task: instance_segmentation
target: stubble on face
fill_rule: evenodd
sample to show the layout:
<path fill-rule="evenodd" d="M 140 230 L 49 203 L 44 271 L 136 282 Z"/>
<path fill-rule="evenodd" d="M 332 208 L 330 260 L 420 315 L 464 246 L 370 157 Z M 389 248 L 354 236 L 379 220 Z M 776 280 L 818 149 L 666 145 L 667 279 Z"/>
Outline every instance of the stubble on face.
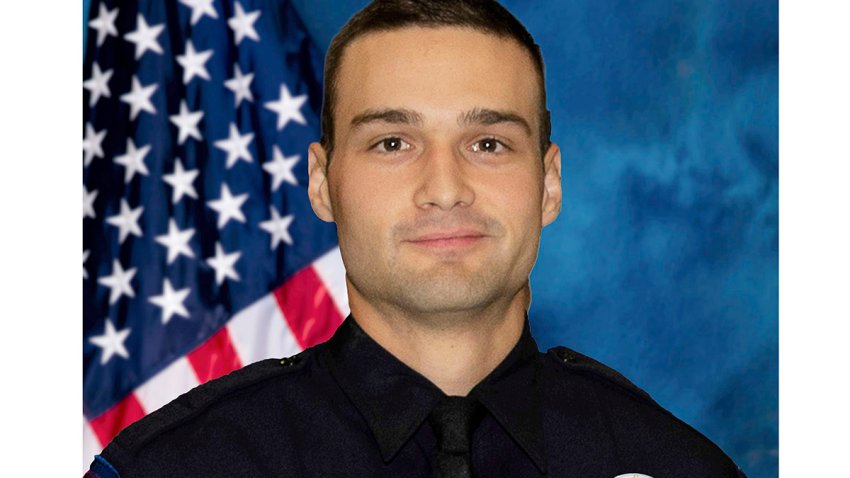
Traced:
<path fill-rule="evenodd" d="M 497 220 L 473 209 L 457 209 L 448 214 L 419 215 L 409 220 L 403 220 L 392 227 L 385 254 L 377 257 L 385 263 L 373 267 L 360 265 L 354 268 L 349 276 L 350 281 L 363 295 L 385 304 L 392 304 L 393 308 L 421 316 L 458 313 L 486 308 L 510 292 L 503 283 L 505 278 L 499 274 L 499 263 L 492 249 L 498 250 L 498 243 L 506 234 L 505 227 Z M 431 230 L 469 229 L 480 233 L 484 236 L 473 250 L 436 252 L 423 250 L 412 241 Z M 492 252 L 486 254 L 488 247 Z"/>

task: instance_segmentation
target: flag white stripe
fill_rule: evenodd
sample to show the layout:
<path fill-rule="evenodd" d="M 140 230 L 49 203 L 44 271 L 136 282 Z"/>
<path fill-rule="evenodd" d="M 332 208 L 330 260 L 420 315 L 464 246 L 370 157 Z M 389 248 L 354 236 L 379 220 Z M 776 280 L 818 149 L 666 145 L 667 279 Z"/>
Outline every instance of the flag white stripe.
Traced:
<path fill-rule="evenodd" d="M 84 416 L 83 437 L 83 474 L 88 470 L 95 456 L 101 452 L 103 448 L 93 430 Z"/>
<path fill-rule="evenodd" d="M 183 356 L 151 378 L 134 391 L 146 414 L 157 410 L 182 394 L 190 390 L 199 384 L 196 374 L 187 358 Z"/>
<path fill-rule="evenodd" d="M 301 348 L 297 341 L 279 307 L 276 299 L 272 294 L 268 294 L 250 306 L 238 313 L 228 322 L 227 327 L 230 338 L 235 350 L 244 366 L 263 359 L 270 358 L 286 357 L 300 352 Z"/>
<path fill-rule="evenodd" d="M 350 312 L 348 301 L 347 290 L 345 278 L 345 271 L 339 248 L 336 247 L 322 256 L 315 261 L 312 266 L 327 290 L 338 310 L 343 318 L 347 317 Z"/>

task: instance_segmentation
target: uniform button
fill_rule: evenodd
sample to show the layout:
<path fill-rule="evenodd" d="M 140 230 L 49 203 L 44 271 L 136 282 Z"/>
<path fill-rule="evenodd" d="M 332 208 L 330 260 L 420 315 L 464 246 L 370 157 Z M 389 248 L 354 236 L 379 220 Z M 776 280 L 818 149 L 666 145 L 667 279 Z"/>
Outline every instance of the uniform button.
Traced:
<path fill-rule="evenodd" d="M 292 357 L 288 357 L 281 359 L 280 364 L 285 367 L 289 367 L 295 365 L 300 362 L 300 357 L 294 356 Z"/>
<path fill-rule="evenodd" d="M 575 359 L 573 355 L 566 350 L 562 349 L 557 351 L 557 353 L 560 359 L 565 363 L 570 363 L 574 362 Z"/>

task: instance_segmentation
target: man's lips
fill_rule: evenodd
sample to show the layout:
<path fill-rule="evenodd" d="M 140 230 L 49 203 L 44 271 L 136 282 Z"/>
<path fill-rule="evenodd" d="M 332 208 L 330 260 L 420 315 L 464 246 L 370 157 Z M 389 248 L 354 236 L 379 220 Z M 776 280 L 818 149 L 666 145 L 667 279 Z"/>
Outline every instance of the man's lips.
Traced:
<path fill-rule="evenodd" d="M 469 230 L 455 230 L 453 231 L 444 231 L 428 233 L 420 235 L 407 241 L 417 245 L 431 247 L 452 247 L 470 245 L 477 242 L 487 236 L 479 231 Z"/>
<path fill-rule="evenodd" d="M 457 239 L 478 239 L 485 236 L 481 232 L 475 231 L 463 229 L 464 230 L 450 231 L 434 232 L 422 235 L 410 240 L 410 242 L 418 242 L 441 241 Z"/>

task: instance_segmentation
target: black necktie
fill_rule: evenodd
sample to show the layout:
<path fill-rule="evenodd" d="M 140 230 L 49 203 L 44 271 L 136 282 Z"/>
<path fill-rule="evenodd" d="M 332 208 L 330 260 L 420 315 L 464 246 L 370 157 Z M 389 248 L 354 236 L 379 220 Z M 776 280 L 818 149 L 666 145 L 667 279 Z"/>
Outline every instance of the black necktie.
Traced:
<path fill-rule="evenodd" d="M 435 478 L 473 478 L 470 448 L 473 432 L 483 415 L 483 410 L 480 404 L 475 400 L 467 397 L 447 396 L 435 406 L 430 415 L 429 420 L 437 439 L 438 452 L 437 457 L 437 466 L 434 474 Z"/>

